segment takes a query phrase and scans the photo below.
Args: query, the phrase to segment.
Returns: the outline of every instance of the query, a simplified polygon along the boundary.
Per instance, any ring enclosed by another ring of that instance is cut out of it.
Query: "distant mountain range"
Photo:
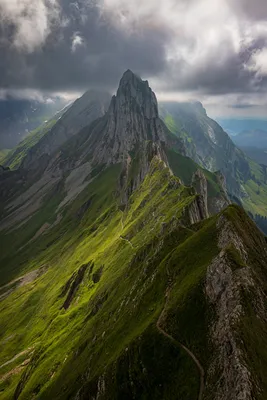
[[[87,92],[66,110],[39,127],[5,157],[0,169],[0,393],[1,399],[88,400],[198,400],[267,399],[267,329],[267,243],[262,231],[266,229],[267,169],[248,158],[233,142],[218,123],[210,119],[201,103],[159,103],[149,84],[128,69],[122,76],[115,97],[101,92]],[[257,221],[260,231],[252,219]]]
[[[263,130],[267,131],[267,119],[263,119],[245,118],[241,119],[235,118],[216,118],[217,121],[222,127],[226,132],[232,136],[234,136],[238,134],[243,131],[259,130]]]
[[[22,100],[9,98],[4,100],[0,100],[0,150],[5,149],[11,149],[19,143],[28,133],[36,128],[46,120],[50,119],[55,113],[63,108],[67,104],[65,100],[59,98],[47,99],[41,102],[36,100]]]
[[[267,149],[267,128],[266,130],[258,129],[255,129],[251,130],[245,130],[234,136],[232,139],[237,146],[242,147],[252,147],[257,148],[263,150],[263,149]]]
[[[225,178],[228,194],[232,200],[241,204],[254,215],[258,214],[266,216],[267,214],[266,204],[267,198],[266,173],[265,168],[256,163],[248,157],[235,145],[231,139],[218,123],[208,117],[206,112],[202,105],[197,103],[166,103],[160,104],[160,112],[161,116],[170,130],[176,135],[182,138],[185,144],[186,154],[203,167],[213,172],[220,171]]]
[[[256,129],[248,131],[243,131],[236,135],[231,138],[237,146],[246,154],[252,159],[258,163],[261,164],[267,165],[267,130]]]

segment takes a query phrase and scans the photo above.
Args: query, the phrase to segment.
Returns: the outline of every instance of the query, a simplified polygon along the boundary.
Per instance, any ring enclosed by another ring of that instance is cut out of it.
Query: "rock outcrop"
[[[120,194],[121,200],[121,205],[123,206],[127,205],[128,200],[131,195],[140,185],[144,179],[150,168],[152,159],[155,157],[159,160],[163,161],[164,165],[168,167],[168,161],[166,155],[164,151],[164,144],[159,142],[145,141],[142,147],[139,147],[133,160],[128,152],[128,158],[124,161],[122,170],[119,181],[119,185],[118,189]]]
[[[208,217],[209,213],[208,212],[208,195],[207,180],[202,170],[198,169],[193,176],[192,181],[192,185],[199,194],[201,195],[203,204],[202,209],[203,207],[203,211],[206,217]]]
[[[209,192],[208,181],[206,176],[202,169],[198,169],[194,174],[192,178],[191,185],[195,188],[196,192],[201,195],[200,200],[202,204],[201,207],[206,219],[209,215],[213,215],[219,212],[230,204],[225,186],[225,179],[221,173],[216,173],[217,182],[216,183],[218,187],[217,189],[217,193],[212,196],[209,196]]]
[[[143,81],[128,69],[124,74],[120,82],[116,96],[113,96],[107,115],[105,129],[101,131],[96,127],[92,133],[89,141],[94,143],[93,162],[100,164],[110,164],[120,162],[127,160],[129,153],[135,151],[139,146],[143,146],[145,142],[150,141],[154,143],[159,147],[161,143],[169,143],[168,130],[159,117],[156,96],[149,86],[147,81]],[[176,143],[182,152],[183,150],[181,142],[177,139]]]
[[[214,355],[207,374],[207,389],[212,386],[216,388],[214,391],[214,400],[218,400],[222,399],[227,400],[237,399],[250,400],[254,400],[255,380],[253,377],[252,372],[247,363],[247,356],[246,351],[240,339],[240,321],[247,311],[244,306],[243,297],[253,293],[254,303],[260,318],[266,321],[266,313],[264,305],[266,300],[264,295],[257,286],[254,266],[249,255],[249,250],[246,246],[244,239],[238,232],[234,225],[223,214],[218,220],[217,225],[218,233],[218,246],[221,250],[218,256],[214,258],[207,271],[206,284],[205,288],[208,301],[214,306],[216,314],[210,333],[212,342],[215,348]],[[257,232],[258,240],[258,244],[261,249],[262,255],[266,256],[266,246],[259,232]],[[229,252],[231,248],[237,255],[239,262],[243,263],[243,267],[237,269],[233,258]]]

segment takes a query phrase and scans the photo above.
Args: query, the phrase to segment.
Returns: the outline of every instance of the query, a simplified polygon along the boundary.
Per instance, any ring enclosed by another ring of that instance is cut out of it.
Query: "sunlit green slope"
[[[256,318],[257,311],[251,297],[262,299],[266,289],[265,241],[255,226],[238,207],[231,206],[220,214],[207,220],[201,220],[198,208],[198,196],[192,188],[183,186],[171,173],[161,160],[155,157],[141,186],[130,196],[127,206],[122,209],[119,202],[118,183],[121,168],[119,164],[107,168],[66,208],[59,223],[34,240],[33,220],[0,239],[5,251],[1,255],[1,282],[6,285],[1,288],[0,361],[0,395],[1,399],[155,399],[197,399],[200,391],[201,374],[194,360],[185,349],[189,350],[199,361],[205,372],[204,399],[219,398],[221,385],[216,378],[225,373],[227,357],[220,354],[221,348],[227,348],[227,343],[215,343],[212,330],[223,315],[225,305],[219,300],[230,296],[242,312],[235,318],[229,302],[229,322],[225,334],[243,355],[236,362],[250,371],[246,384],[251,386],[251,392],[257,400],[267,398],[267,384],[264,371],[267,366],[267,355],[263,352],[257,358],[257,352],[266,346],[267,339],[264,322]],[[60,189],[54,203],[45,203],[41,211],[51,217],[60,201]],[[260,282],[258,288],[238,281],[238,276],[250,272],[250,282]],[[226,273],[217,278],[213,265],[219,259]],[[230,369],[234,381],[241,383],[241,375]],[[164,335],[161,330],[172,337],[174,342]],[[234,395],[239,385],[231,389]],[[233,297],[229,290],[230,285],[233,289]],[[261,392],[256,388],[259,383]]]
[[[25,157],[27,153],[52,127],[56,123],[57,119],[55,118],[44,123],[34,130],[27,135],[13,150],[9,151],[6,155],[2,160],[1,163],[13,169],[17,169],[20,165],[22,161]]]

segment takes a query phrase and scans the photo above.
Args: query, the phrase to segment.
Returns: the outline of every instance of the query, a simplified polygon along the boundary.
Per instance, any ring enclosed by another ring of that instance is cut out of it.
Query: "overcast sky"
[[[75,1],[59,0],[0,0],[0,97],[5,97],[6,93],[21,97],[36,97],[58,93],[70,96],[81,93],[93,86],[114,91],[123,72],[129,68],[140,75],[144,79],[148,79],[159,99],[176,99],[181,100],[196,99],[201,100],[212,116],[228,115],[247,116],[266,116],[267,63],[267,0],[79,0]]]

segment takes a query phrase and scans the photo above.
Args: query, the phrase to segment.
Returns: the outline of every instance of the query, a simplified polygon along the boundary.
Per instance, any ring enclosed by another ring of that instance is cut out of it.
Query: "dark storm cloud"
[[[211,95],[218,95],[230,93],[248,93],[265,92],[267,88],[267,75],[264,71],[260,71],[256,67],[254,57],[257,53],[267,48],[267,32],[257,32],[251,41],[245,42],[240,41],[240,49],[236,52],[230,37],[221,39],[216,46],[210,48],[205,57],[197,60],[193,63],[188,63],[186,57],[181,57],[169,63],[166,70],[163,73],[164,77],[163,81],[167,83],[168,90],[177,91],[196,91]],[[190,43],[193,53],[198,43],[197,37]],[[202,46],[205,47],[205,41]]]
[[[141,74],[155,74],[165,69],[165,44],[168,39],[168,30],[164,31],[158,27],[144,27],[133,34],[128,34],[115,27],[111,22],[102,15],[97,5],[86,5],[81,1],[73,3],[64,0],[61,4],[61,23],[53,27],[44,44],[31,52],[27,52],[22,49],[12,45],[12,24],[7,23],[0,26],[1,32],[0,49],[1,53],[0,64],[0,88],[29,88],[52,91],[84,90],[91,86],[100,86],[113,89],[124,70],[130,68]]]
[[[205,93],[210,94],[239,93],[253,90],[255,78],[255,73],[245,69],[240,56],[229,52],[224,59],[217,62],[216,61],[217,54],[210,54],[210,58],[206,59],[204,64],[200,64],[192,66],[188,66],[185,60],[179,63],[175,62],[171,67],[171,74],[173,78],[170,83],[170,89],[188,91],[205,91]],[[176,70],[181,71],[177,77]]]
[[[265,20],[267,17],[267,5],[266,0],[227,0],[230,6],[239,13],[240,13],[241,18],[243,16],[250,18],[248,19],[261,20]]]
[[[140,0],[134,2],[123,0],[74,1],[62,0],[28,0],[0,0],[0,90],[38,90],[42,92],[73,91],[84,91],[91,86],[111,90],[115,88],[122,73],[129,67],[143,77],[156,78],[158,87],[163,91],[199,92],[214,95],[233,93],[252,93],[266,90],[267,79],[264,70],[258,66],[255,55],[267,47],[267,30],[256,28],[248,41],[246,34],[241,34],[244,25],[261,23],[266,10],[265,1],[257,0],[252,3],[248,0],[236,0],[233,5],[231,0],[218,0],[218,9],[210,10],[215,2],[211,0],[194,0],[177,2],[173,0],[161,0],[155,7],[155,0],[148,0],[145,4]],[[228,16],[234,16],[238,26],[234,28],[240,37],[239,50],[233,42],[235,37],[226,26]],[[216,34],[215,44],[209,39],[214,29]],[[149,16],[142,13],[142,7],[149,7]],[[105,8],[105,3],[109,2],[109,7]],[[177,9],[177,5],[185,7],[181,9]],[[228,2],[229,10],[225,11]],[[185,19],[183,13],[188,13]]]

